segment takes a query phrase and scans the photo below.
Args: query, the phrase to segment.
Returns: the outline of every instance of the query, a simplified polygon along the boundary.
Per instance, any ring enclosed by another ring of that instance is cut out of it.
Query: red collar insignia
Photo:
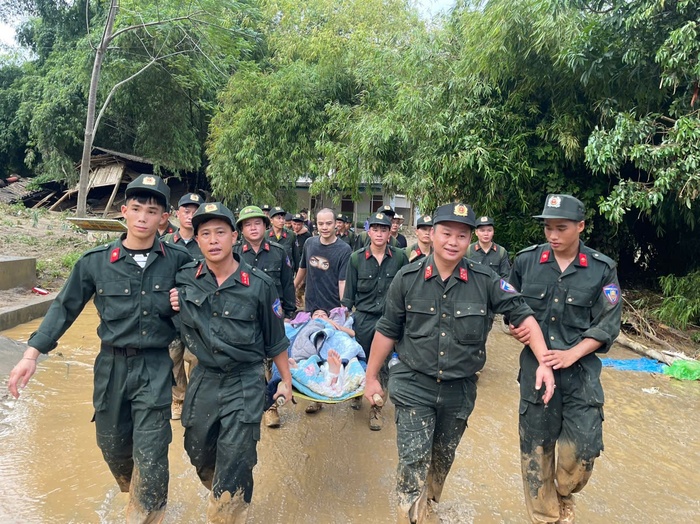
[[[427,265],[425,271],[425,280],[426,280],[430,279],[433,275],[433,269],[432,265]]]
[[[417,256],[421,256],[422,254],[422,253],[419,247],[416,247],[414,251],[416,255]]]
[[[542,252],[539,262],[540,262],[540,264],[548,262],[550,257],[550,251],[548,250]]]
[[[117,247],[112,250],[112,251],[110,255],[110,263],[114,263],[115,262],[119,259],[120,253],[120,249],[121,248]]]
[[[250,249],[248,244],[247,243],[243,245],[243,249],[242,250],[244,253],[248,251]]]
[[[246,272],[242,272],[240,273],[241,277],[241,282],[244,286],[249,287],[250,285],[250,278],[248,273]]]
[[[480,244],[477,242],[474,248],[475,251],[479,251],[481,248]]]
[[[387,244],[386,254],[390,257],[393,257],[391,249],[390,250]]]
[[[165,258],[166,254],[164,244],[164,242],[161,242],[160,245],[160,249],[161,253]]]
[[[176,243],[182,239],[180,238],[182,238],[180,234],[176,232],[175,234],[174,232],[173,239],[175,243]]]
[[[204,267],[204,263],[200,263],[200,264],[197,271],[195,275],[195,278],[199,278],[202,273],[203,267]]]
[[[372,257],[370,248],[366,248],[365,253],[365,257],[367,261],[371,256]]]
[[[265,242],[263,246],[263,249],[266,251],[270,251],[270,244],[266,242]]]
[[[459,278],[467,283],[468,279],[467,269],[463,267],[460,267],[459,274]]]
[[[273,238],[275,236],[274,232],[275,231],[271,229],[269,232],[268,237],[269,238]]]
[[[579,253],[579,265],[583,267],[587,267],[588,265],[587,255],[583,253]]]

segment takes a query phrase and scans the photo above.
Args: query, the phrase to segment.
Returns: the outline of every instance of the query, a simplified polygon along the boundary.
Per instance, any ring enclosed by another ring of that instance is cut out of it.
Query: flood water
[[[92,368],[98,345],[96,312],[90,305],[60,342],[59,347],[44,361],[18,402],[0,393],[0,523],[123,523],[127,495],[120,493],[96,445],[92,416]],[[659,375],[603,369],[603,384],[606,392],[605,451],[598,460],[590,483],[576,499],[578,523],[613,523],[700,522],[700,382],[682,383]],[[367,428],[368,406],[356,413],[346,404],[327,406],[314,416],[304,414],[304,400],[295,406],[282,408],[283,427],[275,430],[263,427],[249,523],[390,523],[395,521],[393,486],[397,462],[392,406],[385,408],[385,429],[374,433]],[[518,387],[516,383],[518,344],[495,327],[488,342],[488,362],[478,384],[478,399],[436,514],[443,523],[526,523],[520,473],[517,425]],[[166,523],[203,523],[207,496],[183,450],[183,427],[173,420],[173,442],[170,449],[171,479]],[[40,322],[35,321],[4,332],[7,337],[25,341]],[[616,346],[609,356],[616,358],[634,358],[634,354]],[[6,376],[0,381],[5,391]]]

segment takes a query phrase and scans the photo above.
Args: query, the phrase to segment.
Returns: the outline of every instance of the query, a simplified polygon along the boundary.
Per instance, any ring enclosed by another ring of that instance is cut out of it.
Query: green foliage
[[[683,330],[690,324],[700,325],[700,271],[695,271],[683,277],[677,277],[673,275],[669,275],[659,278],[664,297],[661,305],[655,312],[661,321]]]

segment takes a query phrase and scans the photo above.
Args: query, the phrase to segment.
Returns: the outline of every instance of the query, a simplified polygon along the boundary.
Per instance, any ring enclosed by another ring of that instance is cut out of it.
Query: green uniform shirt
[[[371,242],[371,240],[367,232],[368,231],[363,231],[356,235],[353,251],[356,251],[364,248],[368,246]],[[389,237],[388,245],[392,247],[399,248],[398,242],[396,238],[391,235]]]
[[[188,264],[179,271],[176,278],[179,296],[182,336],[187,346],[197,357],[200,364],[209,369],[231,371],[241,364],[260,362],[265,358],[271,358],[287,350],[289,341],[285,335],[282,308],[273,281],[261,271],[250,266],[235,253],[234,258],[240,262],[239,268],[220,287],[204,261]]]
[[[428,256],[432,251],[432,249],[430,253],[424,253],[420,248],[418,243],[416,243],[411,246],[406,248],[405,252],[409,262],[411,263],[422,259]]]
[[[382,313],[388,288],[400,268],[407,264],[407,259],[404,251],[389,246],[385,247],[385,255],[380,266],[369,247],[352,253],[347,269],[344,296],[341,302],[350,310],[355,307],[357,311],[379,315]]]
[[[493,242],[491,248],[487,253],[482,249],[478,241],[469,246],[466,257],[489,267],[504,279],[507,279],[510,271],[510,265],[508,252],[501,246]]]
[[[178,230],[177,232],[165,234],[162,238],[162,240],[168,243],[179,245],[187,250],[191,255],[194,260],[199,260],[203,258],[203,256],[197,242],[193,237],[190,241],[186,242],[182,237]]]
[[[272,228],[266,231],[266,237],[268,241],[275,242],[282,246],[285,250],[292,264],[293,272],[297,270],[296,260],[298,260],[300,256],[297,251],[296,240],[296,233],[286,228],[283,228],[282,233],[279,238],[277,238]]]
[[[175,275],[178,269],[193,259],[183,247],[166,243],[156,239],[143,269],[129,255],[122,245],[125,234],[121,239],[88,251],[76,263],[65,284],[36,332],[31,335],[28,344],[45,354],[57,345],[57,341],[76,319],[88,301],[94,296],[94,302],[100,318],[100,323],[97,331],[102,342],[117,347],[142,348],[166,348],[175,335],[172,317],[175,313],[170,306],[169,292],[175,283]]]
[[[261,270],[273,280],[284,311],[287,317],[291,316],[296,310],[296,301],[293,270],[292,264],[284,248],[275,242],[263,240],[257,254],[250,243],[244,239],[234,246],[234,253],[238,254],[242,260],[252,266]]]
[[[356,241],[356,236],[357,236],[353,231],[349,231],[346,233],[341,234],[343,235],[337,235],[339,239],[340,239],[346,243],[353,249]]]
[[[376,330],[386,336],[398,341],[397,350],[401,360],[412,369],[441,381],[467,378],[483,368],[485,361],[485,344],[489,329],[489,312],[508,313],[513,324],[517,326],[533,312],[512,286],[489,270],[466,259],[462,259],[447,282],[442,282],[431,255],[425,259],[408,265],[401,269],[394,279],[389,289],[383,316],[377,324]]]
[[[530,246],[517,254],[510,276],[510,283],[518,289],[534,312],[550,349],[569,349],[586,337],[600,341],[603,345],[597,352],[607,352],[619,333],[621,318],[621,297],[615,262],[606,256],[587,247],[581,241],[578,256],[562,274],[549,244]]]

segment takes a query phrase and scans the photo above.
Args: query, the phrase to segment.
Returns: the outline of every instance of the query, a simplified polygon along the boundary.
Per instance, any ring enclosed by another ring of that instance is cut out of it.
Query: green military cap
[[[203,203],[203,199],[199,194],[195,193],[188,193],[183,195],[178,202],[178,207],[189,205],[195,205],[199,206]]]
[[[276,206],[269,209],[269,214],[270,218],[280,214],[284,215],[286,214],[285,210],[282,207]],[[264,207],[263,210],[264,212]]]
[[[417,219],[416,228],[427,227],[432,227],[433,223],[432,220],[432,216],[428,215],[423,215]]]
[[[377,211],[384,214],[390,217],[391,218],[393,218],[395,214],[395,210],[389,205],[384,205]]]
[[[300,213],[298,213],[293,215],[291,220],[294,222],[304,222],[304,218],[302,217]]]
[[[336,216],[336,220],[340,220],[346,223],[350,223],[352,220],[350,216],[346,214],[339,214]]]
[[[381,225],[391,227],[391,218],[382,212],[378,212],[370,216],[368,220],[368,225]]]
[[[293,216],[291,213],[286,213],[285,216],[285,221],[287,222],[292,220]]]
[[[170,193],[170,189],[160,176],[150,174],[143,174],[128,184],[124,194],[127,198],[136,193],[148,193],[160,199],[164,199],[167,207],[169,207]]]
[[[494,226],[494,223],[492,218],[487,216],[482,216],[478,218],[476,222],[476,226],[477,228],[481,226]]]
[[[581,201],[571,195],[561,194],[549,194],[546,199],[545,205],[542,214],[533,216],[534,218],[547,219],[566,219],[576,221],[581,221],[585,219],[585,206]]]
[[[201,205],[192,217],[192,226],[196,233],[199,225],[209,220],[217,218],[221,219],[230,224],[232,228],[235,228],[234,223],[235,221],[232,212],[220,202],[212,202]]]
[[[254,206],[247,206],[242,209],[236,222],[236,226],[240,226],[242,223],[244,221],[251,218],[262,218],[267,228],[269,228],[270,224],[270,220],[263,212],[260,207]]]
[[[267,204],[264,204],[259,208],[263,211],[267,211],[269,212],[271,208],[271,206]]]
[[[456,222],[465,224],[471,227],[475,227],[475,215],[470,205],[462,203],[452,203],[444,205],[438,207],[433,215],[433,225],[436,225],[442,222]]]

